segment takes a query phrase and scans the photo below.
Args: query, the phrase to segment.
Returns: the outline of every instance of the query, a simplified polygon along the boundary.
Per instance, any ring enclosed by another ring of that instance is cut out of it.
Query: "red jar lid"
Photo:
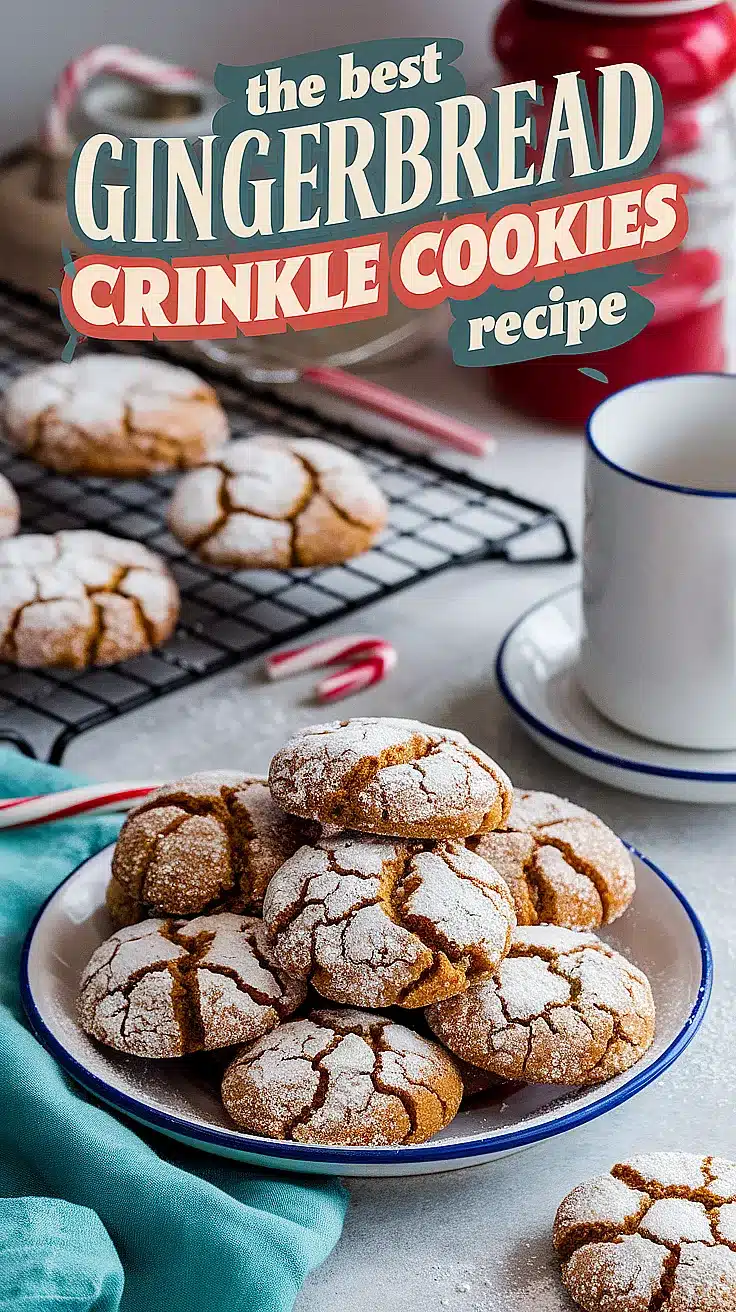
[[[632,18],[645,17],[661,17],[698,12],[714,7],[723,0],[539,0],[539,2],[556,8],[596,15]]]

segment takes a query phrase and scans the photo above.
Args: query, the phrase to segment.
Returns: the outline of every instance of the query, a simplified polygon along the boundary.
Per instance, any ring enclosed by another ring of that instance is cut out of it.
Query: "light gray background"
[[[494,654],[505,631],[528,606],[576,578],[578,565],[530,568],[489,563],[448,571],[321,632],[381,632],[397,645],[400,665],[390,679],[340,707],[344,714],[401,714],[462,729],[506,766],[515,783],[558,792],[592,808],[672,875],[692,899],[712,939],[716,963],[716,985],[708,1018],[690,1049],[662,1079],[627,1104],[583,1128],[496,1164],[446,1174],[400,1180],[353,1181],[344,1237],[326,1264],[307,1282],[295,1312],[571,1312],[551,1249],[550,1230],[557,1204],[573,1185],[635,1151],[664,1148],[736,1155],[733,1114],[736,1085],[732,997],[736,978],[736,807],[702,807],[645,799],[604,787],[555,762],[531,742],[507,710],[493,681]],[[310,702],[311,675],[268,686],[257,662],[228,671],[193,690],[185,690],[82,737],[69,750],[67,764],[96,778],[164,778],[199,767],[265,768],[272,753],[295,728],[325,715]],[[578,531],[581,516],[582,440],[533,427],[492,406],[485,389],[485,371],[452,368],[444,348],[419,363],[384,371],[382,380],[473,420],[500,436],[499,450],[480,468],[491,479],[557,505]]]
[[[451,6],[439,0],[287,0],[29,0],[0,0],[4,36],[0,48],[0,151],[32,136],[61,66],[91,46],[111,42],[129,45],[183,63],[210,78],[218,61],[241,64],[274,59],[352,41],[401,36],[452,36],[465,42],[463,69],[469,79],[482,79],[488,74],[488,26],[496,0],[455,0]]]

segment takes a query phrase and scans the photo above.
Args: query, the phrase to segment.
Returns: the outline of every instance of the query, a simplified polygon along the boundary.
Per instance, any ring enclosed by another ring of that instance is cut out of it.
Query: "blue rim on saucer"
[[[537,733],[578,754],[627,771],[666,778],[715,783],[736,783],[736,772],[699,771],[670,766],[657,766],[601,750],[552,728],[532,713],[517,697],[510,685],[505,672],[505,652],[519,629],[531,615],[542,607],[579,590],[581,585],[575,584],[561,589],[529,607],[511,627],[503,638],[496,657],[495,674],[502,695],[517,715]]]
[[[701,974],[697,995],[689,1017],[668,1047],[649,1066],[637,1072],[636,1066],[624,1084],[586,1105],[561,1116],[552,1124],[532,1126],[489,1137],[477,1136],[463,1144],[440,1143],[392,1148],[321,1148],[240,1133],[205,1129],[187,1120],[152,1108],[144,1101],[121,1092],[101,1078],[91,1073],[71,1055],[44,1023],[35,1004],[29,977],[29,956],[35,930],[48,904],[89,858],[68,875],[47,898],[35,916],[24,942],[20,964],[20,990],[23,1005],[33,1033],[61,1066],[77,1083],[112,1107],[155,1129],[160,1129],[193,1145],[200,1143],[234,1151],[306,1163],[353,1164],[395,1164],[410,1161],[429,1163],[513,1151],[578,1127],[602,1115],[632,1098],[664,1073],[690,1044],[701,1024],[709,1002],[713,980],[712,952],[704,927],[687,898],[665,873],[629,844],[631,851],[661,880],[680,903],[691,924],[700,948]]]

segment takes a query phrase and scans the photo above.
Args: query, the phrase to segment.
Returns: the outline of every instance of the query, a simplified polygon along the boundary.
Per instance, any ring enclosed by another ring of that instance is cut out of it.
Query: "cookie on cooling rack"
[[[107,904],[115,926],[131,924],[150,916],[198,915],[217,908],[239,912],[260,909],[266,888],[274,872],[305,842],[316,837],[318,827],[285,814],[272,799],[264,778],[227,771],[209,771],[188,776],[160,787],[128,814],[117,841],[112,862],[112,875],[107,892]]]
[[[145,652],[164,642],[175,629],[179,610],[179,591],[161,558],[141,544],[88,530],[69,530],[50,535],[33,534],[23,535],[0,542],[0,659],[22,667],[62,667],[74,669],[109,665]]]
[[[272,1029],[302,1003],[306,990],[303,984],[284,975],[274,963],[260,920],[226,913],[183,921],[153,919],[121,929],[104,942],[92,956],[81,978],[78,1011],[81,1026],[95,1039],[118,1050],[138,1057],[169,1058],[255,1040]]]
[[[488,863],[456,842],[427,845],[355,834],[340,834],[300,848],[273,877],[264,897],[263,918],[281,968],[311,981],[317,992],[333,1001],[363,1007],[419,1007],[464,990],[470,981],[495,969],[509,949],[515,922],[512,900],[506,884]]]
[[[562,1261],[563,1282],[576,1303],[586,1312],[609,1308],[618,1312],[640,1312],[657,1307],[664,1312],[733,1312],[736,1307],[736,1161],[681,1152],[656,1152],[633,1157],[612,1167],[610,1173],[589,1180],[576,1187],[561,1203],[554,1222],[553,1241]]]
[[[498,765],[460,734],[407,719],[363,717],[312,726],[297,732],[272,759],[268,780],[275,799],[284,810],[334,826],[366,832],[429,839],[463,838],[501,825],[508,817],[512,796],[511,783]]]
[[[510,814],[500,830],[468,838],[468,846],[491,862],[507,882],[513,894],[519,925],[545,923],[591,930],[616,919],[627,909],[635,891],[635,876],[632,858],[621,840],[592,813],[550,793],[516,790]]]
[[[188,369],[146,358],[107,354],[84,356],[70,363],[55,362],[22,375],[5,390],[3,402],[4,427],[9,441],[24,454],[59,473],[135,477],[172,469],[186,469],[200,464],[226,442],[230,427],[213,389]]]
[[[239,568],[279,568],[333,565],[366,551],[386,524],[388,510],[386,500],[360,460],[342,448],[317,439],[286,438],[268,433],[232,442],[212,461],[178,481],[168,512],[168,523],[176,538],[210,564]]]
[[[474,983],[462,994],[429,1007],[426,1014],[431,1029],[449,1049],[464,1060],[512,1081],[586,1086],[609,1079],[634,1065],[654,1042],[655,1009],[650,985],[644,974],[592,933],[551,926],[518,928],[508,953],[493,978]]]
[[[16,491],[10,482],[4,475],[0,473],[0,539],[11,537],[17,533],[20,522],[20,504]]]
[[[433,1042],[383,1016],[355,1009],[312,1011],[307,1019],[287,1022],[272,1034],[241,1051],[226,1071],[222,1085],[223,1102],[231,1118],[247,1132],[301,1143],[368,1146],[422,1143],[453,1120],[462,1099],[462,1083],[452,1058]]]

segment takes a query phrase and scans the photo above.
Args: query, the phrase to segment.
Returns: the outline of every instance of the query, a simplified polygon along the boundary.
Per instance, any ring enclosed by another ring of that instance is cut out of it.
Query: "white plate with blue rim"
[[[641,738],[615,725],[598,712],[579,687],[576,674],[582,631],[581,588],[574,585],[534,606],[515,623],[502,642],[496,662],[497,679],[503,696],[532,738],[556,758],[580,772],[612,786],[646,796],[686,802],[736,804],[736,751],[708,751],[671,747]]]
[[[656,1080],[685,1050],[703,1019],[711,992],[712,966],[709,942],[694,910],[672,882],[648,860],[634,851],[638,892],[630,910],[603,935],[649,975],[658,1012],[655,1044],[634,1068],[606,1084],[590,1089],[511,1085],[502,1097],[464,1103],[452,1124],[426,1144],[385,1148],[316,1147],[241,1133],[229,1120],[218,1096],[217,1062],[208,1057],[152,1062],[124,1056],[93,1042],[79,1027],[76,1019],[76,996],[81,971],[94,950],[111,932],[104,901],[112,854],[111,846],[87,860],[58,887],[40,911],[27,937],[21,961],[21,994],[32,1030],[66,1072],[95,1098],[136,1122],[198,1149],[251,1164],[285,1170],[348,1176],[401,1176],[449,1170],[492,1161],[567,1131],[607,1113]]]

